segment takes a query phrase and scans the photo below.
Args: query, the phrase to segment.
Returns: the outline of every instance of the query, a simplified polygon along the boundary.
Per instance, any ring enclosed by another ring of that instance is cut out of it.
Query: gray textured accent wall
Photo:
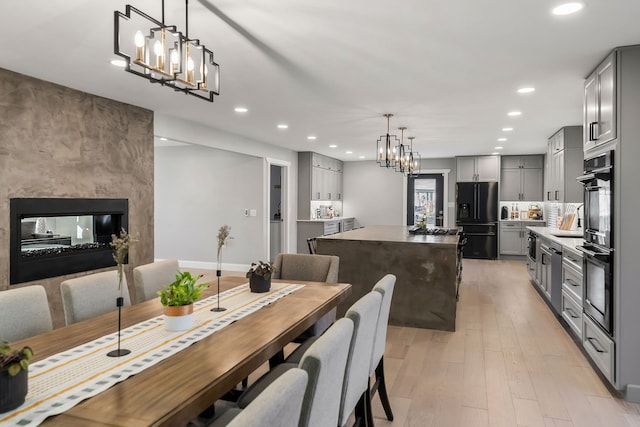
[[[131,251],[127,270],[129,279],[132,267],[153,261],[154,233],[154,187],[153,112],[148,110],[85,93],[6,70],[0,68],[0,291],[9,288],[9,199],[14,197],[125,198],[129,200],[129,228],[132,233],[139,233],[140,241]],[[55,327],[63,326],[64,322],[59,283],[68,278],[87,274],[72,275],[31,282],[22,286],[40,284],[46,287]],[[129,280],[129,285],[133,300],[133,282]]]

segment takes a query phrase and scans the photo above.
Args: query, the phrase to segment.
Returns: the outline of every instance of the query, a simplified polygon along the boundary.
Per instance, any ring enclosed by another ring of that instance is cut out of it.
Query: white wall
[[[262,207],[262,187],[255,184],[262,182],[264,160],[259,158],[196,145],[155,148],[155,259],[178,258],[183,265],[200,266],[197,263],[215,263],[217,252],[217,231],[225,224],[231,226],[231,239],[223,250],[222,259],[226,269],[242,269],[253,261],[264,258],[262,243],[264,238],[264,217],[269,214]],[[257,210],[257,217],[244,217],[244,208]],[[216,268],[214,264],[201,266]]]
[[[268,248],[267,244],[268,206],[269,192],[267,186],[269,175],[267,161],[288,166],[287,182],[282,182],[282,189],[289,195],[289,203],[282,210],[284,233],[286,240],[282,246],[292,252],[296,253],[297,183],[297,152],[258,141],[252,140],[185,120],[160,114],[154,114],[154,134],[158,137],[162,136],[172,141],[182,142],[207,147],[225,158],[239,160],[243,159],[252,164],[249,175],[237,167],[239,163],[231,163],[228,169],[221,165],[215,169],[209,164],[203,165],[191,174],[206,173],[210,182],[217,182],[226,184],[227,196],[224,205],[224,212],[243,213],[244,208],[257,208],[259,213],[252,220],[263,221],[259,234],[250,233],[251,239],[235,239],[232,244],[237,247],[242,257],[229,259],[225,250],[222,262],[248,264],[252,261],[266,258]],[[156,194],[160,194],[159,182],[167,184],[176,168],[175,164],[159,169],[160,164],[156,158]],[[156,244],[155,259],[165,258],[166,248]],[[218,227],[226,223],[227,217],[214,216],[210,219]],[[159,204],[156,196],[155,213],[161,215],[166,203]],[[180,247],[187,247],[190,243],[181,236],[175,236]],[[156,239],[163,239],[164,230],[160,229],[156,219]],[[196,191],[202,184],[197,179],[189,185]],[[255,198],[242,198],[243,189],[252,194]],[[215,253],[207,260],[215,261]],[[205,258],[203,254],[199,254],[197,258]],[[186,255],[176,256],[183,260]],[[224,265],[229,269],[234,266]],[[234,227],[232,235],[237,231]]]
[[[362,226],[373,225],[405,225],[406,199],[406,180],[401,174],[389,169],[381,167],[373,161],[345,162],[343,171],[344,199],[343,208],[345,216],[352,216],[356,218],[357,224]],[[443,158],[441,159],[423,159],[421,165],[421,172],[450,170],[448,184],[448,201],[451,207],[445,207],[448,211],[449,227],[455,224],[455,209],[452,205],[455,201],[456,163],[455,158]]]
[[[362,226],[377,225],[404,225],[405,221],[403,217],[403,176],[390,169],[379,167],[375,161],[359,161],[357,162],[344,162],[343,173],[343,191],[344,195],[343,210],[343,216],[355,217],[358,225]]]

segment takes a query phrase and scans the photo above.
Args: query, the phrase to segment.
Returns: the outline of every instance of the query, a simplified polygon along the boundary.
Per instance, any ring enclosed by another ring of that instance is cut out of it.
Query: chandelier
[[[401,130],[401,139],[399,144],[396,150],[396,161],[395,159],[396,172],[405,173],[407,167],[408,153],[404,144],[404,131],[408,128],[404,127],[400,127],[397,129]]]
[[[165,25],[164,0],[162,0],[162,17],[160,21],[152,17],[130,5],[126,5],[125,12],[114,11],[114,53],[124,58],[126,71],[181,92],[212,102],[214,101],[214,95],[219,95],[219,65],[214,62],[213,52],[205,47],[198,39],[190,38],[188,28],[188,0],[185,0],[185,30],[184,34],[174,25]]]
[[[417,151],[413,151],[413,141],[416,137],[412,136],[407,138],[410,140],[410,147],[406,157],[406,166],[405,171],[408,177],[413,177],[417,176],[420,172],[421,156]]]
[[[394,115],[388,113],[383,116],[387,118],[387,131],[386,135],[382,135],[377,141],[377,150],[376,161],[381,167],[394,168],[397,160],[397,155],[396,153],[399,142],[398,138],[394,135],[390,135],[390,119]]]

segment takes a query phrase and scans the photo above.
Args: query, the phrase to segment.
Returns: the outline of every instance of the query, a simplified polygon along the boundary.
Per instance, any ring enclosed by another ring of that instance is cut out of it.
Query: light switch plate
[[[252,217],[256,217],[257,215],[257,210],[255,209],[251,209],[250,212],[250,216]]]

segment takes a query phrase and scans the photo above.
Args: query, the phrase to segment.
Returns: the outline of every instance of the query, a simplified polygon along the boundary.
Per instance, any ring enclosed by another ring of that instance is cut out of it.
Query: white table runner
[[[117,347],[117,332],[52,356],[44,360],[31,364],[29,368],[29,390],[25,403],[15,410],[0,415],[0,426],[34,426],[40,424],[48,417],[62,413],[84,400],[95,395],[161,361],[232,323],[303,287],[299,284],[273,283],[268,293],[251,293],[248,283],[220,293],[220,305],[228,310],[221,312],[213,312],[209,310],[217,305],[217,295],[196,302],[194,308],[194,327],[188,331],[169,332],[164,329],[163,315],[156,317],[121,330],[121,348],[132,350],[129,355],[113,358],[105,354]]]

